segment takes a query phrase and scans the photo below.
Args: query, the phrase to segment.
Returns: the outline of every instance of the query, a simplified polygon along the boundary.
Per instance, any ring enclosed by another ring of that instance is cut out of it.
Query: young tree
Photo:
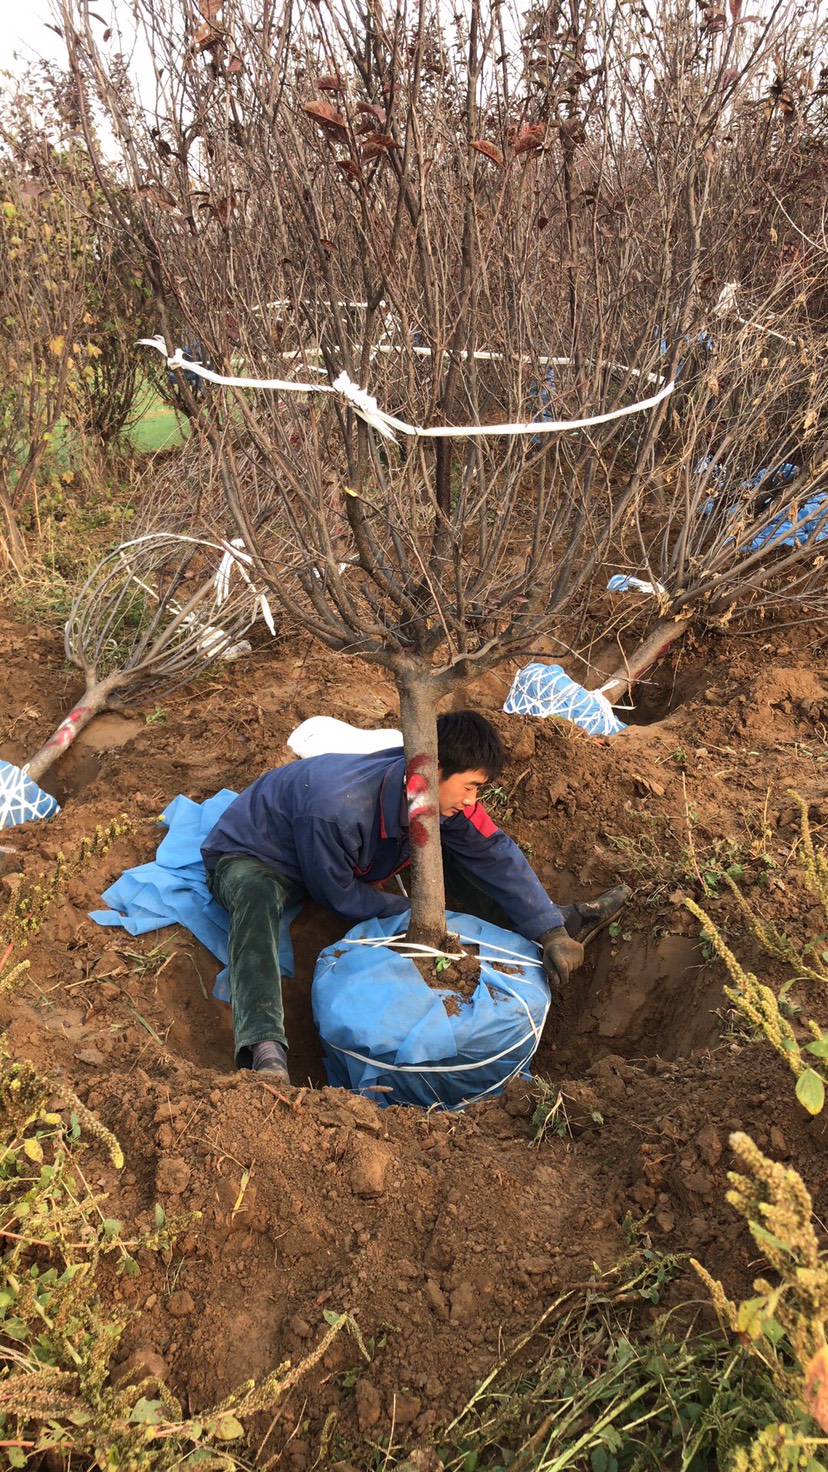
[[[756,102],[736,109],[712,141],[709,244],[704,265],[713,303],[701,332],[689,337],[658,447],[659,483],[626,548],[628,570],[652,582],[662,616],[617,672],[614,699],[692,622],[726,625],[737,613],[753,610],[760,619],[781,612],[795,623],[820,615],[828,604],[828,506],[826,422],[828,411],[828,255],[822,230],[825,211],[825,164],[828,153],[823,80],[814,75],[809,60],[824,41],[824,23],[815,15],[786,30]],[[728,238],[726,223],[737,219],[737,234]]]
[[[129,84],[123,37],[104,38],[84,4],[63,0],[64,30],[89,148],[95,105],[105,110],[133,196],[133,241],[152,276],[167,350],[197,341],[219,375],[309,384],[305,393],[216,386],[195,425],[210,445],[230,512],[267,588],[289,618],[328,645],[390,668],[398,686],[412,809],[412,931],[416,939],[438,941],[446,928],[437,807],[436,704],[451,688],[555,631],[584,601],[596,572],[635,520],[666,400],[660,394],[703,307],[699,292],[712,134],[761,66],[777,17],[746,27],[664,0],[654,14],[592,0],[556,0],[533,11],[522,25],[494,0],[466,0],[449,16],[434,0],[250,7],[241,0],[137,0],[139,39],[152,64],[151,94],[139,100]],[[258,527],[277,524],[287,551],[271,561]],[[656,400],[650,412],[610,417],[640,400]],[[377,416],[376,405],[400,416],[390,427]],[[580,427],[547,433],[551,424],[575,420]]]
[[[7,148],[0,155],[0,295],[4,304],[0,321],[0,448],[0,510],[3,526],[0,542],[0,564],[12,565],[21,573],[27,557],[26,521],[37,530],[39,517],[37,478],[66,406],[73,380],[86,369],[88,359],[77,341],[85,309],[84,259],[87,231],[83,217],[41,177],[37,168],[23,170],[19,157]]]
[[[95,176],[72,109],[72,87],[46,63],[29,68],[5,94],[0,113],[0,335],[0,457],[4,471],[0,480],[0,561],[22,570],[28,555],[29,533],[40,534],[39,481],[68,422],[97,448],[115,438],[128,418],[136,387],[134,340],[146,297],[141,281],[124,255],[128,237],[120,233]]]

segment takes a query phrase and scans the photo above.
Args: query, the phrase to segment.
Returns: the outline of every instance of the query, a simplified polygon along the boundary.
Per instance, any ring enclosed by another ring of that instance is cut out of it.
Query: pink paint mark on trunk
[[[63,721],[45,744],[45,749],[53,747],[62,748],[70,744],[75,738],[78,728],[84,724],[89,712],[89,708],[84,706],[77,706]]]
[[[414,795],[426,792],[430,785],[428,777],[424,774],[419,772],[414,772],[407,778],[406,785],[407,793],[410,799]]]

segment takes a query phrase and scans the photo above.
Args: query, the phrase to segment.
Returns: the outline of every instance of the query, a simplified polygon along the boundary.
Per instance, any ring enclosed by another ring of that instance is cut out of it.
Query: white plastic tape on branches
[[[785,335],[766,325],[743,317],[736,311],[737,297],[741,284],[737,280],[724,285],[713,308],[714,316],[723,316],[732,315],[740,325],[753,328],[777,339],[787,344],[796,345],[795,339]]]
[[[270,633],[275,635],[275,625],[271,608],[265,595],[259,591],[247,569],[253,566],[253,557],[246,551],[243,539],[237,538],[229,541],[221,537],[216,541],[190,536],[183,533],[160,533],[150,532],[121,544],[117,550],[122,554],[130,548],[139,547],[146,542],[167,540],[175,544],[184,543],[217,551],[223,554],[213,580],[215,591],[215,605],[219,610],[229,595],[231,572],[237,571],[250,590],[252,596]],[[208,625],[204,629],[206,649],[218,642],[215,638],[216,630]],[[185,621],[194,621],[192,616]]]
[[[646,399],[605,413],[572,420],[533,419],[529,421],[486,425],[417,426],[385,412],[369,392],[352,381],[344,370],[331,384],[305,383],[276,378],[263,379],[221,374],[185,357],[182,348],[169,357],[163,337],[140,340],[140,344],[154,349],[165,356],[169,369],[179,369],[216,385],[281,392],[336,394],[371,427],[388,440],[396,440],[398,434],[418,438],[469,438],[560,433],[593,427],[654,408],[674,391],[675,379],[662,384],[656,393]],[[542,359],[540,363],[570,363],[570,359]],[[640,370],[620,369],[640,377]],[[646,374],[648,380],[658,382],[658,375]],[[498,355],[475,353],[474,357],[494,357]]]

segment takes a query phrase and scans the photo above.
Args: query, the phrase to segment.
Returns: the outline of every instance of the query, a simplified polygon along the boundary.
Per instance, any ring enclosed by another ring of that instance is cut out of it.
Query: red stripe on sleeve
[[[483,837],[490,837],[498,831],[498,827],[492,820],[481,803],[478,802],[462,810],[464,815]]]

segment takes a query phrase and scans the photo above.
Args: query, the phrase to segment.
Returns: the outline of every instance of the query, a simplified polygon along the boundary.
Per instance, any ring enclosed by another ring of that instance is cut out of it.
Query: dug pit
[[[150,1363],[195,1415],[249,1376],[264,1376],[288,1356],[296,1364],[326,1329],[324,1314],[348,1309],[372,1347],[368,1366],[345,1337],[261,1425],[251,1417],[251,1442],[293,1472],[313,1467],[323,1427],[334,1425],[340,1460],[371,1441],[425,1439],[461,1409],[502,1348],[526,1334],[558,1294],[627,1256],[632,1236],[671,1256],[693,1252],[734,1298],[751,1294],[756,1247],[726,1202],[729,1131],[743,1128],[774,1158],[797,1165],[824,1220],[827,1178],[824,1126],[797,1105],[785,1060],[721,1031],[723,969],[697,948],[698,927],[681,905],[697,861],[723,842],[767,853],[784,885],[793,837],[786,788],[824,793],[826,749],[815,722],[823,697],[788,666],[817,659],[809,647],[785,648],[779,635],[768,705],[747,643],[711,641],[702,692],[675,687],[686,699],[660,720],[607,743],[555,725],[503,717],[490,707],[511,752],[502,785],[510,809],[492,813],[520,843],[550,893],[563,903],[626,880],[635,891],[617,933],[599,936],[567,991],[556,995],[535,1066],[548,1091],[517,1084],[460,1116],[390,1108],[324,1087],[324,1069],[309,1002],[315,955],[348,927],[309,906],[292,928],[297,972],[284,988],[293,1075],[314,1085],[284,1098],[260,1080],[233,1072],[229,1009],[210,997],[218,963],[180,929],[139,936],[97,928],[85,915],[119,873],[152,857],[160,836],[154,818],[180,790],[199,801],[225,785],[236,790],[285,756],[285,737],[304,716],[327,709],[356,724],[375,725],[393,708],[393,690],[357,663],[291,650],[267,668],[240,664],[166,708],[168,720],[104,755],[101,768],[49,824],[10,836],[3,901],[52,872],[58,849],[72,856],[96,827],[127,811],[134,829],[74,874],[27,948],[30,969],[17,986],[0,993],[0,1022],[11,1052],[76,1091],[121,1141],[127,1161],[121,1173],[90,1153],[90,1181],[134,1237],[154,1229],[156,1205],[189,1221],[166,1256],[141,1250],[139,1278],[123,1277],[106,1256],[100,1286],[106,1313],[129,1318],[113,1373]],[[22,636],[10,645],[5,681],[16,711],[36,699],[38,714],[12,740],[57,723],[74,695],[28,654],[34,641]],[[752,970],[762,962],[721,898],[706,901]],[[673,1286],[674,1301],[701,1305],[707,1297],[688,1268]],[[561,1089],[569,1126],[544,1128],[538,1110]],[[758,890],[763,903],[790,904],[790,890]]]

